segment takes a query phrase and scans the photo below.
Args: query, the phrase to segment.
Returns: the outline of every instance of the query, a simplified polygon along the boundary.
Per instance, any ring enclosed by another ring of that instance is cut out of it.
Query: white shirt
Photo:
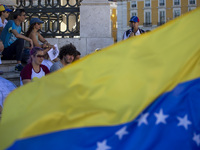
[[[123,38],[122,39],[124,40],[130,37],[131,32],[132,34],[132,29],[127,30],[125,33],[124,31]],[[140,35],[141,34],[139,28],[135,34],[135,36]],[[126,33],[126,32],[130,32],[129,33],[127,36]]]
[[[48,60],[44,59],[42,62],[43,66],[44,64],[50,71],[50,69],[53,64],[50,60]]]
[[[141,34],[139,30],[139,28],[135,34],[136,36]]]
[[[8,21],[5,19],[3,24],[2,21],[1,16],[0,18],[0,27],[3,27],[3,29],[6,25]]]

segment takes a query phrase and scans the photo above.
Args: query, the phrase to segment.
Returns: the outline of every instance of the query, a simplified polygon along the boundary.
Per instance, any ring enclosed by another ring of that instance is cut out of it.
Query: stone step
[[[18,88],[20,85],[20,79],[12,79],[8,80],[10,81],[16,85]]]
[[[20,72],[17,72],[13,71],[11,72],[5,72],[1,75],[0,76],[7,79],[18,78],[20,77]]]
[[[1,75],[0,76],[1,77],[2,77],[12,82],[17,86],[20,86],[20,72],[16,72],[12,71],[14,72],[5,72]]]
[[[17,64],[17,61],[15,60],[1,60],[2,64]]]
[[[15,60],[2,60],[2,62],[1,60],[2,64],[0,64],[0,70],[4,72],[13,72],[15,69],[15,65],[16,67],[17,61]]]
[[[17,61],[15,60],[2,60],[2,62],[1,60],[2,64],[0,64],[0,71],[3,71],[3,74],[1,75],[0,76],[12,82],[17,86],[20,86],[20,72],[15,72],[15,67],[17,63]]]
[[[6,64],[8,65],[2,64],[4,65],[1,64],[0,66],[0,70],[4,72],[11,72],[15,71],[15,65]]]

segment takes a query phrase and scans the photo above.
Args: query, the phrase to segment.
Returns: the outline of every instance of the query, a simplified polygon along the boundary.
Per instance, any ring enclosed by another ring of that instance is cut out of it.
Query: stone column
[[[118,1],[117,4],[117,15],[118,13],[117,18],[118,25],[117,36],[117,41],[123,40],[122,39],[123,33],[128,29],[127,22],[127,2],[125,1]]]
[[[113,44],[114,43],[113,39],[111,35],[111,27],[110,10],[110,6],[108,0],[83,0],[80,7],[80,37],[83,41],[85,38],[86,42],[86,48],[87,54],[91,53],[92,52],[97,48],[103,48]]]

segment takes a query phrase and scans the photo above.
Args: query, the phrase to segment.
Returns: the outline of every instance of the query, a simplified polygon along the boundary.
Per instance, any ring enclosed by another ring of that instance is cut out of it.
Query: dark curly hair
[[[74,55],[75,57],[76,53],[76,48],[71,42],[70,44],[64,45],[64,46],[60,48],[59,58],[62,59],[64,55],[65,57],[67,54],[70,55]]]

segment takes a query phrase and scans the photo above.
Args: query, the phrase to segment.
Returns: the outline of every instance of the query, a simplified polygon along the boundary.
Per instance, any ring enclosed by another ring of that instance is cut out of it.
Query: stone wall
[[[114,43],[114,41],[111,34],[111,27],[110,10],[110,6],[108,1],[106,0],[83,0],[80,7],[80,38],[50,38],[46,39],[51,43],[54,44],[58,44],[59,48],[66,44],[67,44],[71,43],[75,45],[78,51],[79,50],[80,51],[82,55],[80,56],[84,56],[93,52],[94,52],[95,49],[100,48],[104,48]]]

